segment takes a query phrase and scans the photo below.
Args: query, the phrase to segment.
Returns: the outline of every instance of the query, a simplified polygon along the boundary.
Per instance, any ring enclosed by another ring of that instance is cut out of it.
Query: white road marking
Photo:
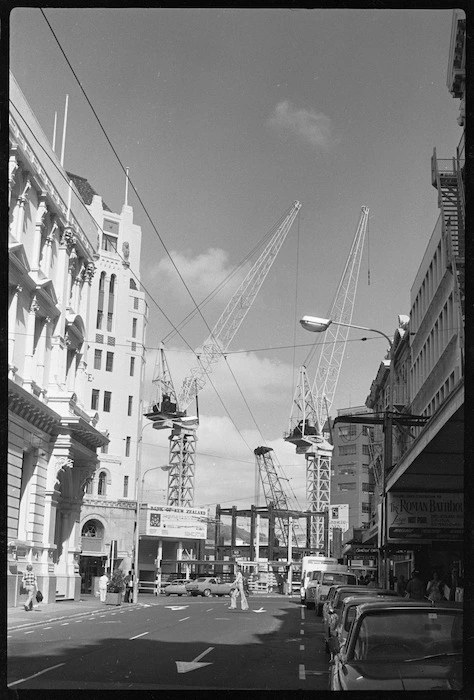
[[[299,680],[306,680],[305,668],[303,664],[300,664],[299,667]]]
[[[66,626],[70,624],[67,622],[65,623],[61,623],[61,626]]]
[[[203,652],[190,662],[176,661],[177,669],[178,673],[186,673],[190,671],[195,670],[205,665],[211,665],[211,662],[200,662],[200,658],[201,659],[211,651],[215,648],[214,647],[210,647]]]
[[[33,675],[26,678],[20,679],[12,683],[8,684],[8,688],[21,683],[25,682],[33,678],[43,674],[49,671],[62,666],[66,664],[65,663],[61,663],[43,670],[34,674]]]
[[[50,626],[42,628],[45,630],[52,629],[52,627]]]
[[[34,632],[34,630],[32,631],[28,631],[24,632],[25,636],[27,634],[30,634]]]
[[[212,611],[214,609],[210,608],[212,609],[207,609],[206,612]]]
[[[190,616],[183,618],[178,621],[182,622],[180,621],[184,621],[191,618],[190,617]]]
[[[301,644],[303,645],[300,645],[300,651],[304,651],[305,649],[305,645]]]
[[[305,618],[305,606],[302,606],[301,609],[301,619],[304,620]]]
[[[148,634],[149,634],[149,632],[146,632],[142,633],[131,638],[128,639],[133,640],[139,638]]]

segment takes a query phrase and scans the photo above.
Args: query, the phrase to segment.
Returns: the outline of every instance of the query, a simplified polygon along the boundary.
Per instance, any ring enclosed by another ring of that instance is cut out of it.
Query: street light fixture
[[[358,325],[345,323],[324,318],[305,315],[300,321],[301,326],[306,330],[312,332],[325,332],[331,324],[377,333],[385,338],[389,344],[389,357],[390,361],[389,372],[389,392],[386,410],[384,412],[384,454],[382,474],[382,519],[380,531],[381,533],[381,545],[385,545],[385,523],[386,513],[385,502],[386,496],[385,492],[386,478],[387,471],[391,468],[393,450],[392,439],[393,417],[393,398],[394,376],[394,355],[393,342],[391,338],[383,332],[379,330]],[[384,566],[383,576],[387,579],[387,573]]]

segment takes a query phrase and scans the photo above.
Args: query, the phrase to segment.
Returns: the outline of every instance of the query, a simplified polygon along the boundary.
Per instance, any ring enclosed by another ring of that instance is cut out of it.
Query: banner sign
[[[389,493],[387,495],[387,524],[388,542],[396,541],[431,540],[462,540],[464,524],[464,511],[463,504],[464,498],[462,493]]]
[[[205,509],[174,506],[154,505],[147,505],[146,514],[146,527],[145,534],[155,536],[162,538],[205,540],[207,536],[207,527],[208,511]]]
[[[339,528],[343,533],[349,529],[349,504],[339,504],[337,505],[331,505],[329,508],[329,527],[330,533],[335,528]]]

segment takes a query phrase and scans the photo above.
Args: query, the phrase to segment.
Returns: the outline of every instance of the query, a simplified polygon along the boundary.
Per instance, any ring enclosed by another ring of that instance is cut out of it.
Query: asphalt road
[[[145,604],[108,607],[95,614],[10,631],[7,638],[8,650],[8,686],[13,689],[142,689],[215,690],[219,689],[282,690],[325,690],[328,682],[328,658],[323,649],[321,619],[312,611],[307,611],[295,599],[251,597],[249,611],[229,610],[229,598],[190,598],[171,596]]]

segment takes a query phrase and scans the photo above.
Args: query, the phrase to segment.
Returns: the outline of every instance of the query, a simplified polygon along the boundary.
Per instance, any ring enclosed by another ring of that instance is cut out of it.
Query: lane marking
[[[45,669],[30,676],[26,678],[20,679],[9,684],[7,684],[9,688],[20,683],[22,683],[45,673],[49,671],[65,665],[65,662]]]
[[[302,628],[300,631],[300,635],[304,635],[304,631]]]
[[[42,628],[45,630],[52,629],[52,627],[50,626]]]
[[[182,622],[180,621],[184,621],[191,618],[190,617],[190,616],[183,618],[178,621]]]
[[[69,624],[67,621],[66,623],[62,623],[61,626],[65,626],[69,625]]]
[[[301,619],[304,620],[305,618],[305,610],[306,610],[305,606],[302,606],[300,610],[301,610]]]
[[[206,665],[212,665],[212,662],[200,662],[200,658],[201,659],[211,651],[215,648],[214,647],[210,647],[203,652],[190,662],[176,661],[176,664],[178,673],[186,673],[197,669]]]
[[[299,667],[299,680],[306,680],[306,677],[304,664],[300,664]]]
[[[212,611],[214,609],[210,608],[212,609],[207,609],[206,612]]]
[[[305,649],[305,645],[303,644],[301,645],[300,646],[300,651],[304,651]]]
[[[149,632],[146,632],[142,633],[131,638],[128,639],[133,640],[139,638],[148,634],[149,634]]]

